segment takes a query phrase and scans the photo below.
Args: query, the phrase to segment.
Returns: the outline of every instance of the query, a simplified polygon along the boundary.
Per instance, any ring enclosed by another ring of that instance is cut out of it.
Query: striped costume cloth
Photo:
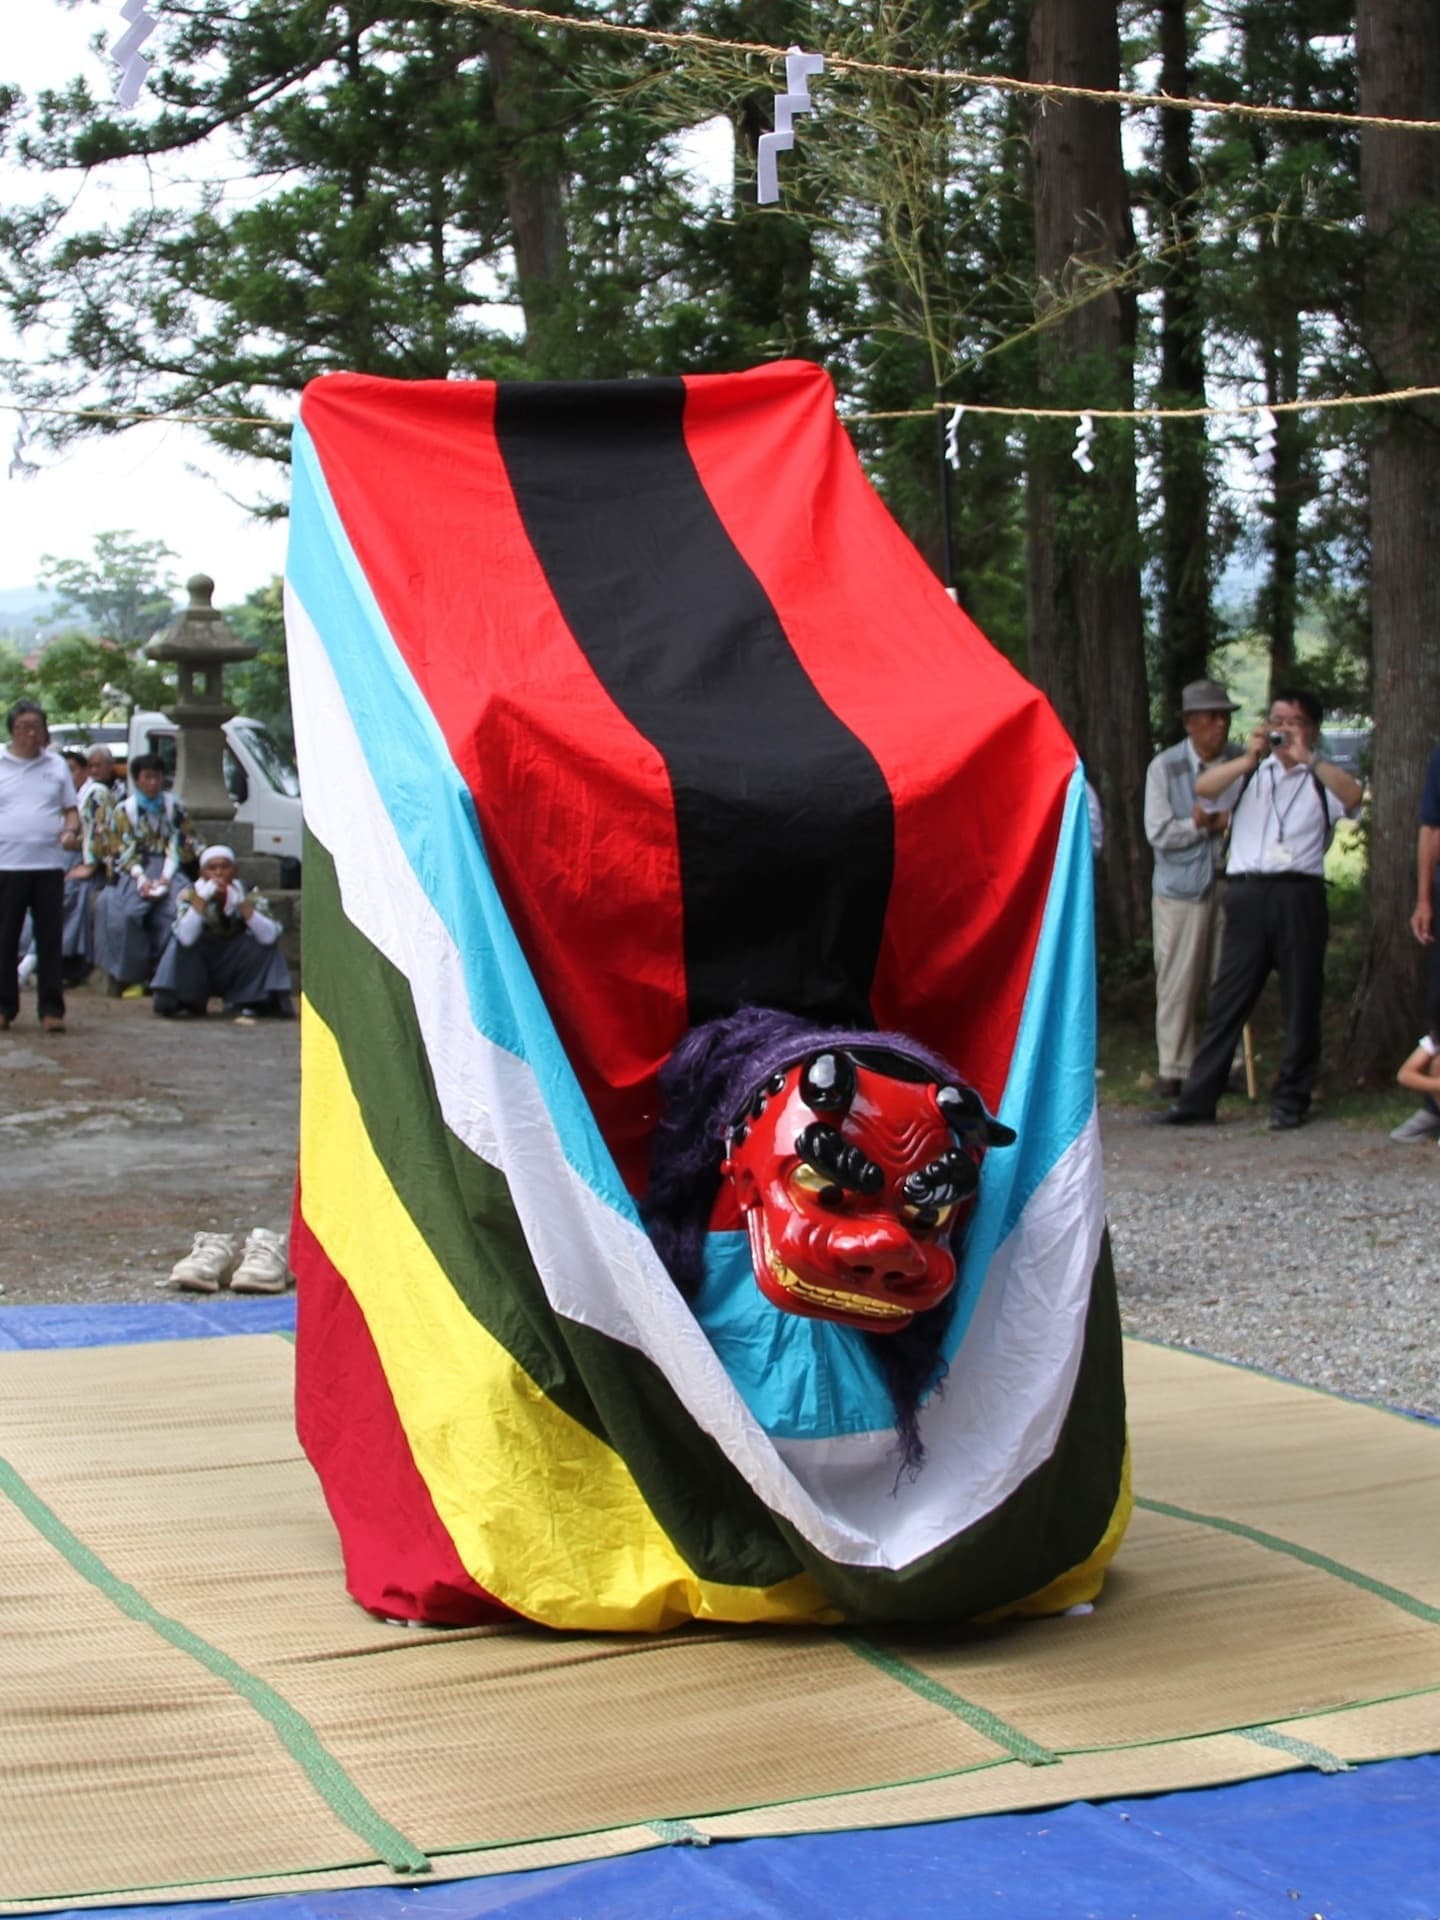
[[[1095,1118],[1092,887],[1084,786],[1073,749],[1046,703],[955,609],[864,479],[820,369],[787,362],[736,375],[583,384],[405,383],[334,374],[307,388],[297,431],[287,593],[289,657],[306,820],[300,1177],[291,1257],[299,1279],[297,1422],[340,1533],[350,1592],[373,1611],[446,1623],[516,1615],[562,1628],[656,1630],[694,1617],[727,1621],[959,1620],[1017,1606],[1046,1611],[1094,1595],[1129,1514],[1123,1391]],[[964,1244],[944,1382],[920,1411],[924,1466],[898,1473],[893,1412],[864,1333],[775,1310],[756,1290],[738,1218],[714,1217],[700,1296],[682,1300],[640,1223],[659,1068],[686,1028],[747,1003],[912,1036],[956,1065],[1020,1138],[988,1156]]]

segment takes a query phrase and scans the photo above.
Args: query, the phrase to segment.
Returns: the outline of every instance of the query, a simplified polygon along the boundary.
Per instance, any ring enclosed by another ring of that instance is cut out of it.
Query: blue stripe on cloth
[[[1000,1116],[1018,1132],[1016,1145],[986,1155],[979,1201],[967,1233],[957,1308],[948,1343],[950,1356],[958,1349],[981,1294],[995,1251],[1018,1223],[1028,1200],[1086,1127],[1094,1107],[1095,1044],[1093,870],[1083,772],[1078,767],[1066,798],[1053,875]],[[694,1310],[746,1405],[766,1431],[782,1439],[810,1439],[845,1432],[887,1431],[894,1423],[893,1403],[864,1334],[853,1328],[759,1309],[746,1233],[728,1232],[708,1236],[705,1281]]]
[[[408,862],[460,955],[474,1027],[489,1041],[527,1063],[535,1077],[569,1163],[603,1202],[632,1223],[639,1219],[569,1063],[505,910],[486,859],[472,797],[450,755],[443,733],[402,658],[350,543],[307,430],[296,425],[287,576],[323,642],[380,796]]]
[[[987,1153],[977,1207],[969,1227],[957,1306],[947,1339],[947,1354],[953,1357],[970,1325],[995,1251],[1016,1227],[1031,1197],[1088,1125],[1095,1108],[1096,994],[1093,859],[1083,768],[1077,765],[1068,793],[1047,902],[999,1117],[1017,1132],[1015,1145]]]

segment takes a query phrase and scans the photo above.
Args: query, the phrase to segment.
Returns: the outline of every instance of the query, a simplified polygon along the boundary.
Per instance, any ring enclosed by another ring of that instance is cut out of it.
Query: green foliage
[[[60,609],[54,619],[70,622],[41,646],[34,670],[24,670],[24,691],[41,701],[53,721],[94,721],[136,706],[165,706],[174,688],[169,670],[144,658],[143,645],[171,619],[175,582],[163,563],[174,555],[160,540],[140,540],[125,531],[108,531],[95,536],[90,559],[44,557],[40,582],[56,594]],[[83,627],[73,617],[79,613],[86,617]]]
[[[608,0],[568,0],[541,26],[417,0],[150,0],[160,26],[144,115],[119,115],[78,81],[23,108],[13,89],[0,89],[0,140],[54,190],[36,205],[0,209],[0,301],[46,357],[12,374],[22,395],[206,413],[221,446],[284,463],[290,400],[310,377],[339,368],[405,378],[624,376],[733,368],[793,353],[825,362],[850,413],[1035,402],[1046,343],[1076,308],[1138,286],[1153,300],[1177,248],[1199,247],[1211,398],[1270,390],[1275,397],[1364,382],[1356,322],[1360,264],[1355,134],[1207,116],[1193,123],[1198,182],[1188,198],[1168,190],[1158,138],[1134,173],[1144,253],[1102,274],[1079,265],[1063,287],[1035,285],[1027,107],[1006,93],[830,65],[782,166],[782,203],[754,205],[753,157],[780,75],[768,60],[693,45],[674,49],[575,33],[569,11],[612,12]],[[1285,416],[1275,488],[1259,486],[1244,455],[1211,454],[1212,562],[1238,538],[1268,563],[1258,620],[1276,645],[1317,596],[1336,635],[1326,683],[1359,699],[1364,677],[1365,425]],[[1035,432],[967,412],[943,522],[937,420],[864,420],[855,432],[868,471],[928,561],[942,569],[947,531],[962,602],[1013,659],[1027,659],[1024,478],[1038,451],[1068,476],[1073,424]],[[812,46],[894,66],[1022,75],[1033,5],[1014,0],[957,6],[922,0],[652,0],[644,22],[708,35]],[[1194,92],[1307,106],[1353,107],[1352,9],[1334,0],[1302,0],[1295,7],[1190,8]],[[155,165],[155,188],[142,211],[109,223],[70,215],[72,168],[103,172],[129,158]],[[1056,400],[1095,407],[1129,384],[1154,393],[1160,365],[1152,315],[1144,306],[1135,368],[1046,365]],[[1153,555],[1111,524],[1104,485],[1067,491],[1065,538],[1148,570]],[[676,142],[713,115],[729,120],[735,149],[730,177],[686,190]],[[1433,279],[1440,222],[1430,209],[1389,242],[1405,271]],[[1166,469],[1150,434],[1147,540],[1160,543]],[[1124,7],[1129,59],[1153,55],[1154,9]],[[168,157],[216,184],[200,198],[165,186]],[[1132,430],[1100,422],[1094,452],[1102,477]],[[55,419],[56,440],[104,426]],[[1241,449],[1249,428],[1214,433]],[[257,706],[265,670],[248,669]],[[265,698],[284,711],[280,677]]]
[[[260,649],[255,658],[230,669],[226,679],[227,695],[238,712],[263,721],[291,753],[294,745],[283,607],[283,582],[277,577],[264,587],[251,592],[243,605],[226,609],[226,617],[233,629],[244,639]]]
[[[31,697],[32,677],[19,650],[8,644],[0,644],[0,711],[5,711],[17,700],[23,697]]]
[[[58,635],[44,648],[28,684],[32,696],[38,699],[52,721],[95,721],[108,716],[117,717],[134,707],[165,707],[174,691],[174,681],[165,669],[93,636],[75,631]]]
[[[97,534],[91,560],[63,559],[48,555],[42,557],[40,583],[56,594],[61,617],[83,611],[95,638],[125,651],[141,646],[171,619],[176,583],[162,562],[175,557],[172,549],[159,540],[141,540],[122,530]]]

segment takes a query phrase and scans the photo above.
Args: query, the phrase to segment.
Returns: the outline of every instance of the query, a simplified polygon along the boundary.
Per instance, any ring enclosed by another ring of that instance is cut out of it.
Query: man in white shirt
[[[1286,1025],[1281,1068],[1271,1090],[1270,1128],[1281,1131],[1301,1126],[1307,1117],[1320,1058],[1325,952],[1329,932],[1322,863],[1337,820],[1358,814],[1363,792],[1360,780],[1315,752],[1324,710],[1309,691],[1285,689],[1273,695],[1267,720],[1253,731],[1241,756],[1208,768],[1195,779],[1197,798],[1230,804],[1231,825],[1222,949],[1206,1026],[1193,1066],[1173,1107],[1151,1117],[1160,1124],[1184,1126],[1213,1122],[1237,1041],[1271,971],[1278,975]]]
[[[1155,756],[1146,771],[1143,824],[1154,855],[1152,886],[1152,929],[1156,984],[1157,1096],[1176,1098],[1195,1058],[1200,1036],[1200,1009],[1218,964],[1221,926],[1221,850],[1230,815],[1225,805],[1197,798],[1196,779],[1209,765],[1238,757],[1241,750],[1228,742],[1231,715],[1238,710],[1224,686],[1208,678],[1184,686],[1181,709],[1185,738]]]
[[[21,699],[5,716],[10,743],[0,753],[0,1030],[9,1029],[19,1012],[18,956],[21,931],[27,910],[31,916],[37,953],[36,985],[39,1016],[46,1032],[63,1032],[65,1010],[61,978],[64,874],[81,842],[76,790],[64,759],[49,748],[46,715],[36,703]]]

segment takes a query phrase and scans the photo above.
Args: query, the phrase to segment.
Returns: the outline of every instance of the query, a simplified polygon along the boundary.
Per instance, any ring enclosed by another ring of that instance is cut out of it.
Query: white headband
[[[233,865],[237,864],[235,855],[232,849],[225,845],[217,843],[206,847],[202,850],[199,859],[199,863],[202,869],[207,862],[213,858],[225,858]]]

